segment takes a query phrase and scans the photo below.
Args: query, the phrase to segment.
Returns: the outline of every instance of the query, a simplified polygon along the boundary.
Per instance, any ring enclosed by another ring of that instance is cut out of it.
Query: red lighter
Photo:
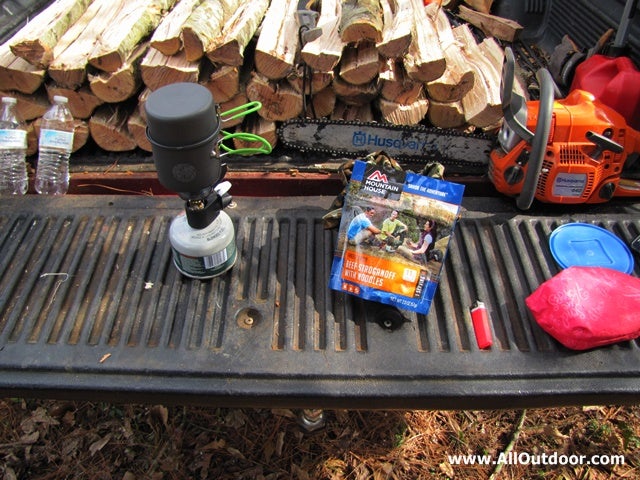
[[[492,337],[488,314],[484,303],[480,301],[475,301],[470,310],[472,322],[478,347],[481,349],[489,348],[492,344]]]

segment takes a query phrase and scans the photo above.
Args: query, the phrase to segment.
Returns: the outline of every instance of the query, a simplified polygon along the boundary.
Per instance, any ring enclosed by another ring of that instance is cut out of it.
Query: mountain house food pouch
[[[425,314],[429,309],[438,284],[443,264],[459,213],[465,186],[409,172],[400,171],[357,160],[347,188],[330,278],[330,288],[366,299]]]

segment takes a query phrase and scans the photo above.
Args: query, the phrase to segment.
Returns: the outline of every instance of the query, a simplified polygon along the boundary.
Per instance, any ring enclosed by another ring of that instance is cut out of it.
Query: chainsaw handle
[[[514,90],[515,66],[515,57],[511,47],[506,47],[501,79],[501,96],[503,116],[505,121],[517,136],[529,143],[533,140],[534,133],[529,130],[526,126],[527,116],[527,107],[525,98],[518,94]]]
[[[517,196],[516,203],[519,209],[525,210],[529,209],[534,199],[548,141],[552,122],[552,117],[554,101],[554,83],[551,75],[547,69],[541,69],[536,73],[536,77],[540,86],[540,93],[538,117],[535,132],[531,141],[531,149],[527,165],[527,169],[521,193]]]

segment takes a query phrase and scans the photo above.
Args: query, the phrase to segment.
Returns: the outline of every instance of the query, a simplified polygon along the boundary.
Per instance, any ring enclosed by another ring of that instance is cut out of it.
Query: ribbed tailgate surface
[[[167,233],[170,221],[183,207],[177,198],[83,196],[56,198],[29,196],[23,199],[1,198],[0,227],[0,391],[5,393],[249,405],[450,408],[559,404],[587,401],[637,401],[640,397],[640,357],[638,340],[579,354],[560,347],[535,324],[523,301],[538,285],[559,271],[548,248],[548,237],[556,226],[573,220],[597,223],[629,242],[640,232],[639,217],[624,212],[537,216],[515,213],[508,202],[466,198],[464,215],[457,227],[433,307],[427,316],[405,313],[406,321],[393,329],[382,328],[385,310],[326,288],[336,233],[322,228],[321,218],[331,198],[238,198],[236,207],[227,210],[235,221],[239,261],[229,273],[209,281],[188,280],[173,267]],[[477,349],[468,309],[476,298],[485,302],[491,315],[494,346],[485,352]]]

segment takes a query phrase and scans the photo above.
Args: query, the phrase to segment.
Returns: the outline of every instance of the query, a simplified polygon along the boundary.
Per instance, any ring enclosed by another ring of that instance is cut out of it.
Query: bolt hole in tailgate
[[[482,408],[599,403],[636,403],[640,394],[640,344],[636,340],[579,353],[563,348],[539,328],[525,306],[524,298],[558,270],[548,247],[548,237],[555,227],[571,221],[591,222],[612,231],[629,243],[640,231],[637,203],[620,203],[563,213],[560,207],[521,214],[506,200],[491,198],[465,198],[464,213],[456,229],[433,306],[427,316],[404,312],[405,322],[383,322],[380,307],[328,289],[328,275],[337,232],[324,230],[321,221],[331,197],[260,198],[238,197],[236,207],[228,210],[237,228],[238,262],[228,274],[205,281],[187,279],[173,267],[167,235],[169,222],[183,207],[175,197],[69,195],[61,198],[4,199],[0,222],[0,388],[1,394],[128,401],[154,401],[228,405],[363,408]],[[490,313],[493,346],[486,351],[477,349],[468,307],[479,297]]]

